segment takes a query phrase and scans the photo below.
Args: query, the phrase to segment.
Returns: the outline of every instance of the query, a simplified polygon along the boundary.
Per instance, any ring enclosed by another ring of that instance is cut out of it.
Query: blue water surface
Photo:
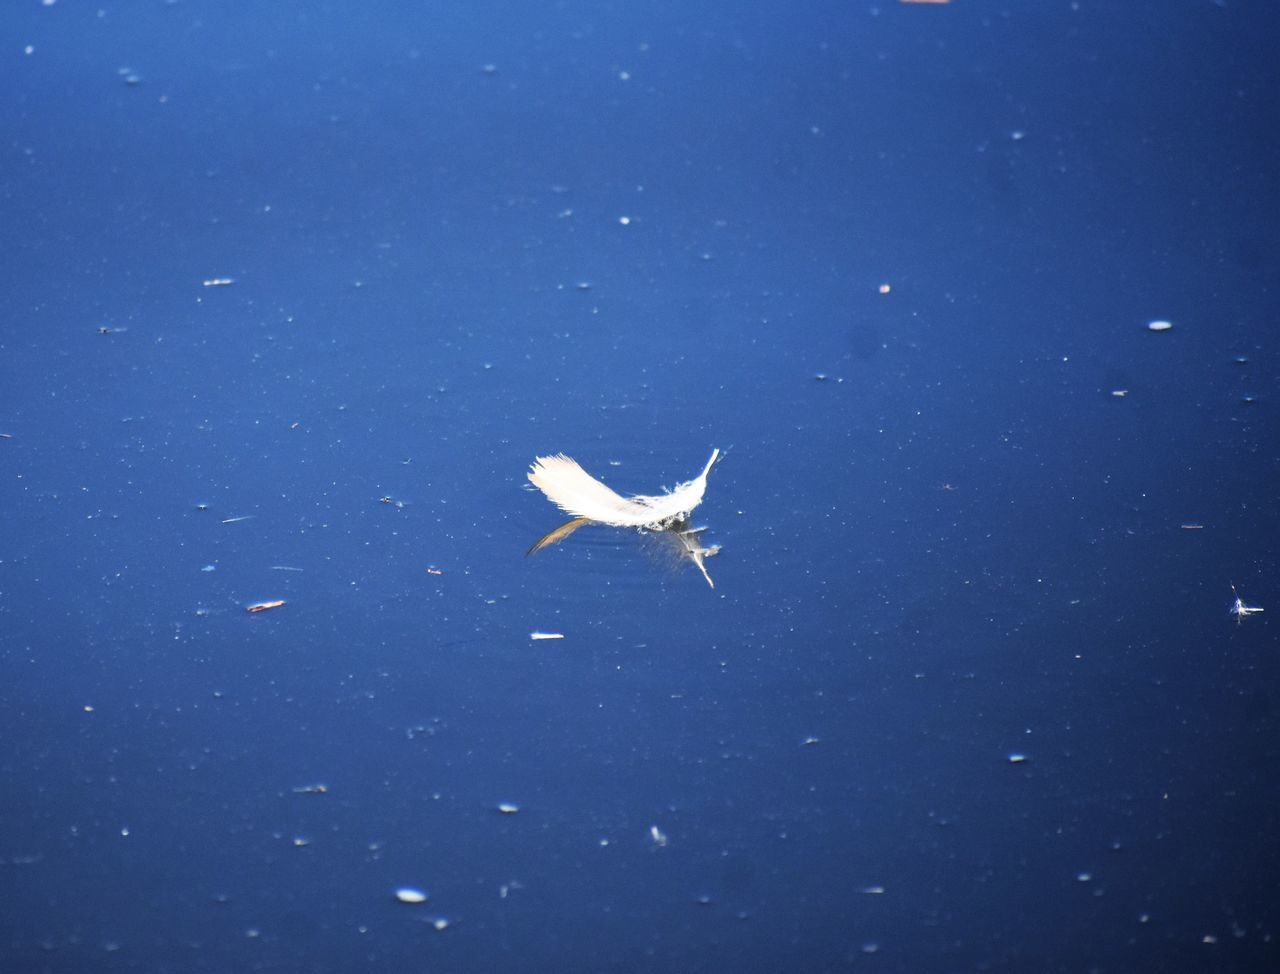
[[[3,972],[446,971],[1259,971],[1280,969],[1280,708],[1276,283],[1280,271],[1277,10],[1264,0],[996,3],[406,3],[21,0],[0,12],[0,201],[4,231],[0,360],[0,967]],[[524,479],[534,457],[564,451],[619,491],[652,493],[698,474],[713,448],[725,450],[697,512],[716,588],[655,538],[593,526],[527,559],[525,549],[564,517]]]

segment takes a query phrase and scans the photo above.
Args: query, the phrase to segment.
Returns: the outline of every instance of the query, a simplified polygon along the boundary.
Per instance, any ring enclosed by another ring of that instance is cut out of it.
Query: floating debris
[[[547,640],[564,639],[563,633],[534,631],[530,633],[530,640]]]
[[[428,567],[425,569],[426,573],[437,576],[440,576],[444,574],[443,570],[438,569],[433,567]]]
[[[589,474],[573,459],[563,454],[537,457],[527,476],[530,482],[572,518],[539,539],[525,554],[530,554],[564,539],[584,525],[593,524],[633,528],[643,533],[661,534],[676,540],[684,555],[696,565],[712,589],[714,584],[705,567],[705,559],[719,553],[719,545],[704,547],[698,538],[703,529],[690,526],[689,515],[702,501],[709,472],[720,456],[720,449],[714,449],[702,473],[661,495],[634,495],[626,499]]]
[[[1171,330],[1173,326],[1172,322],[1165,320],[1154,320],[1147,323],[1148,330],[1155,332],[1161,332]]]
[[[1013,752],[1008,755],[1007,759],[1010,764],[1018,764],[1025,763],[1028,759],[1025,754],[1018,752]]]
[[[215,564],[206,564],[200,569],[202,573],[207,573],[216,571],[217,567]]]
[[[238,523],[252,519],[257,515],[244,515],[240,516],[235,516],[221,520],[221,523],[226,524]]]
[[[1244,619],[1250,615],[1261,613],[1265,611],[1262,607],[1250,606],[1244,603],[1235,588],[1234,584],[1232,584],[1232,590],[1235,597],[1230,612],[1237,617],[1237,625],[1241,624]]]
[[[1112,397],[1123,398],[1128,395],[1128,389],[1116,389],[1111,392]]]
[[[882,295],[891,293],[891,285],[888,283],[881,283],[878,287],[878,293],[882,294]]]
[[[217,277],[215,278],[205,279],[202,283],[204,287],[223,287],[235,284],[235,279],[228,277]]]
[[[278,608],[286,604],[284,600],[272,600],[256,603],[246,606],[246,611],[250,613],[258,613],[273,609]]]
[[[501,802],[496,805],[496,810],[505,815],[512,815],[517,813],[521,810],[518,804],[510,802]]]
[[[871,886],[862,887],[860,891],[865,894],[876,895],[881,895],[885,893],[885,887],[880,885],[873,885]]]
[[[291,789],[294,794],[325,794],[329,791],[327,785],[319,782],[314,784],[296,786]]]
[[[437,931],[444,931],[450,926],[450,922],[447,918],[438,916],[430,919],[431,926]]]
[[[407,904],[420,904],[426,902],[428,895],[424,890],[414,887],[406,887],[397,888],[394,892],[394,896],[399,902]]]
[[[299,567],[283,565],[272,565],[269,570],[296,572],[302,572],[306,569]]]
[[[1202,530],[1205,526],[1200,523],[1183,523],[1179,527],[1184,530]]]
[[[668,846],[669,836],[656,825],[651,825],[649,831],[649,837],[655,848],[662,848]]]

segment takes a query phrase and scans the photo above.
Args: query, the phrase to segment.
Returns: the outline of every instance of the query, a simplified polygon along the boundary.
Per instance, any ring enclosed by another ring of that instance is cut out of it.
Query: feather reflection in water
[[[664,494],[623,497],[585,471],[577,462],[562,454],[536,458],[527,477],[545,496],[573,518],[542,537],[528,550],[527,555],[560,541],[587,524],[633,528],[643,532],[660,533],[674,544],[681,555],[694,563],[710,586],[714,584],[706,569],[705,560],[719,552],[719,546],[704,547],[699,537],[704,529],[691,527],[688,515],[702,502],[708,474],[721,454],[716,448],[701,473],[693,479],[679,484]]]

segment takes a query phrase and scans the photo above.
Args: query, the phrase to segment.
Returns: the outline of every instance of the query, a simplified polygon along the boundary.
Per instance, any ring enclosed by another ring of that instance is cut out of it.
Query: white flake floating
[[[1230,612],[1236,616],[1237,626],[1246,618],[1251,615],[1264,612],[1263,607],[1246,605],[1239,595],[1233,583],[1232,588],[1234,599]]]

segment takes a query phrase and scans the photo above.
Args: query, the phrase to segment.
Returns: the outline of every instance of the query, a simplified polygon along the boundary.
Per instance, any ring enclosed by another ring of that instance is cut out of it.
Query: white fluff
[[[719,450],[715,449],[700,475],[659,496],[638,495],[626,499],[586,472],[576,461],[562,454],[537,458],[528,474],[529,481],[565,512],[576,517],[611,526],[659,530],[685,519],[702,501],[708,473],[719,456]]]

